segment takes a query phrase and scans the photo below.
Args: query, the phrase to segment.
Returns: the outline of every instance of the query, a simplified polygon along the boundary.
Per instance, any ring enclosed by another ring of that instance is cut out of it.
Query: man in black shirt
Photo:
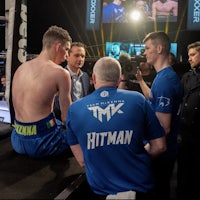
[[[191,66],[191,70],[183,75],[182,81],[184,88],[184,95],[182,104],[181,109],[181,130],[180,145],[178,159],[177,184],[178,182],[178,200],[194,200],[199,194],[200,167],[200,150],[199,146],[200,138],[200,42],[194,42],[188,46],[188,54],[189,58],[188,60]]]

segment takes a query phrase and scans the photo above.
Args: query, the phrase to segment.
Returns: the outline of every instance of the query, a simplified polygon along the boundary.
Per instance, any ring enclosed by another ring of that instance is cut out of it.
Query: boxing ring
[[[19,65],[25,61],[26,61],[27,51],[26,53],[27,41],[27,4],[26,0],[5,0],[5,20],[6,24],[5,29],[5,38],[6,60],[6,85],[5,98],[8,104],[8,105],[10,111],[11,123],[13,122],[14,114],[14,112],[12,104],[12,94],[11,90],[12,84],[12,79],[15,72]]]

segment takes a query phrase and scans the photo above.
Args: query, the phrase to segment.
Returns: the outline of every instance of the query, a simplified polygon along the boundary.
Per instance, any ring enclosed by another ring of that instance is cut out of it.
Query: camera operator
[[[138,91],[138,92],[142,93],[140,86],[135,76],[136,72],[138,68],[141,70],[143,78],[147,85],[148,85],[150,88],[156,74],[155,70],[154,69],[151,65],[146,62],[146,58],[143,56],[136,56],[133,58],[127,53],[122,53],[119,58],[122,68],[122,80],[120,83],[118,88],[123,89]]]

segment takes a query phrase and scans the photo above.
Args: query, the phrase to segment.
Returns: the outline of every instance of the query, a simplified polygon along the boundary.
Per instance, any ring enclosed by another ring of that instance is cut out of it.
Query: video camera
[[[135,76],[136,72],[140,65],[140,62],[146,62],[146,57],[144,56],[134,56],[136,57],[131,57],[131,59],[127,60],[129,59],[125,60],[125,59],[120,61],[122,68],[122,73],[124,76],[126,80],[133,79],[135,79]]]

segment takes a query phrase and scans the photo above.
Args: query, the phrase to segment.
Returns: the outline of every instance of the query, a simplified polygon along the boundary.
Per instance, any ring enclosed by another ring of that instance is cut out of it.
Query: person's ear
[[[157,45],[157,50],[158,54],[161,54],[163,50],[163,49],[162,45]]]
[[[92,76],[93,84],[96,84],[96,76],[93,72]]]
[[[60,47],[61,47],[61,43],[57,42],[56,44],[55,42],[55,48],[56,52],[58,52]]]

